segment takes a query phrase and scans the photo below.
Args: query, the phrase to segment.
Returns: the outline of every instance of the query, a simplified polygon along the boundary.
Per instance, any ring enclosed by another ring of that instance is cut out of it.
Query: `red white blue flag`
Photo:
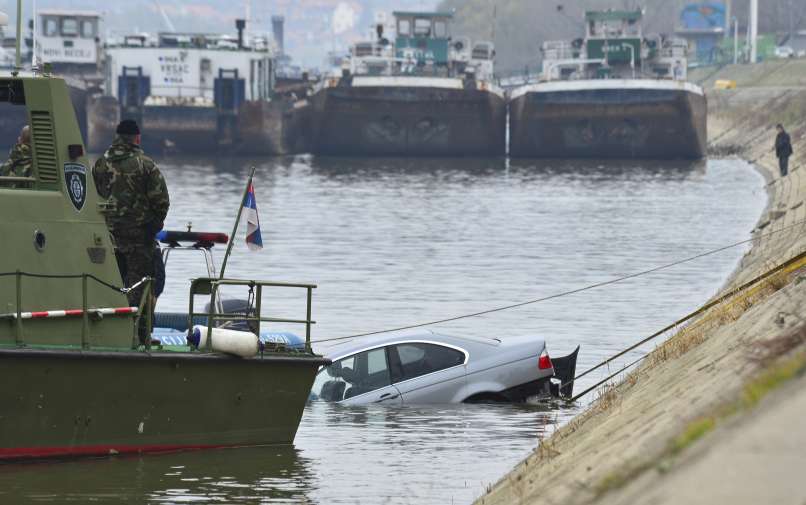
[[[249,249],[254,251],[261,250],[263,246],[259,220],[258,213],[253,185],[251,183],[246,195],[244,203],[244,208],[246,216],[247,227],[246,238],[246,243]]]

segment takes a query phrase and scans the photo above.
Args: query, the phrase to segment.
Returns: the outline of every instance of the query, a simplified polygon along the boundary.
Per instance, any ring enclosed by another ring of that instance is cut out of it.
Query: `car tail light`
[[[544,370],[553,368],[551,360],[547,350],[544,349],[539,358],[538,362],[538,366],[540,370]]]

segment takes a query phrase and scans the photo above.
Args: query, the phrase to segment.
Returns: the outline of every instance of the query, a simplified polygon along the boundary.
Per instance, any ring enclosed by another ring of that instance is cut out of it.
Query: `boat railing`
[[[313,284],[287,283],[282,282],[203,277],[191,280],[189,299],[188,322],[188,338],[193,330],[193,320],[198,316],[206,316],[208,322],[206,344],[206,351],[212,351],[213,328],[216,323],[229,321],[236,322],[245,322],[255,334],[260,335],[260,324],[264,322],[273,323],[299,324],[305,326],[305,350],[311,353],[311,326],[316,323],[312,318],[312,292],[318,287]],[[261,312],[264,288],[297,289],[304,289],[306,293],[306,315],[304,319],[298,319],[274,317],[264,317]],[[246,314],[224,312],[216,301],[219,289],[226,286],[241,286],[249,288],[250,301],[254,298],[254,311],[249,310]],[[197,312],[194,307],[194,303],[196,295],[210,295],[210,302],[205,312]]]
[[[15,343],[19,346],[25,346],[23,321],[29,319],[38,319],[82,317],[81,336],[81,348],[90,349],[90,319],[99,320],[107,316],[118,316],[133,317],[133,329],[137,327],[141,315],[145,314],[147,328],[151,329],[152,321],[151,310],[143,310],[151,301],[151,296],[153,279],[148,276],[129,288],[121,288],[113,285],[91,274],[86,273],[71,275],[42,274],[19,271],[0,273],[0,277],[15,276],[15,289],[16,303],[14,312],[0,314],[0,320],[12,320],[15,324]],[[73,280],[80,279],[82,287],[82,304],[80,309],[70,308],[60,308],[48,310],[23,311],[23,298],[22,279],[27,278]],[[123,294],[140,286],[144,287],[139,307],[90,307],[89,298],[89,280]],[[138,347],[138,336],[134,330],[132,344],[133,348]]]

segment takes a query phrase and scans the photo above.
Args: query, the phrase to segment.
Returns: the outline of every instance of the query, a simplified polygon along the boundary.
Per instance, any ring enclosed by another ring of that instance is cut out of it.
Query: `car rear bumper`
[[[529,397],[542,396],[549,396],[567,398],[573,397],[573,383],[576,367],[576,363],[579,349],[579,345],[573,352],[565,356],[551,359],[554,373],[552,376],[544,377],[506,390],[499,393],[510,401],[515,402],[525,402]]]

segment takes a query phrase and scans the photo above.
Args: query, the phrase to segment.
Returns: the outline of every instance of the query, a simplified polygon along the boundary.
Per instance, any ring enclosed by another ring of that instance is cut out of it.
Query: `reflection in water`
[[[237,277],[316,282],[314,312],[316,340],[446,318],[549,295],[639,271],[746,238],[765,203],[762,179],[741,161],[709,161],[706,170],[702,164],[482,159],[339,159],[293,156],[280,158],[202,160],[183,158],[158,160],[173,196],[167,227],[183,229],[190,220],[197,231],[230,231],[250,165],[258,166],[255,183],[265,249],[251,254],[241,241],[236,243],[227,274]],[[469,502],[537,446],[537,441],[582,408],[549,410],[541,406],[340,407],[316,404],[307,407],[293,450],[271,448],[187,453],[154,457],[0,467],[0,504],[26,500],[176,503],[185,502],[256,502],[441,504]],[[505,339],[512,334],[544,337],[552,355],[563,355],[581,345],[577,370],[581,371],[695,308],[719,287],[743,253],[738,248],[672,269],[570,297],[433,327],[444,333]],[[175,255],[168,267],[168,284],[157,309],[182,311],[187,309],[188,279],[205,273],[197,255]],[[305,312],[304,299],[290,301],[264,291],[263,305],[272,316],[289,317]],[[594,372],[575,385],[580,391],[602,377]],[[626,363],[652,348],[650,344],[624,357]],[[302,332],[298,326],[271,329]]]
[[[306,502],[314,479],[309,460],[300,455],[300,451],[292,447],[266,447],[189,452],[143,457],[118,457],[88,460],[10,465],[0,467],[0,503],[38,502],[115,503],[127,501],[134,503],[218,502],[235,503],[295,503]]]

